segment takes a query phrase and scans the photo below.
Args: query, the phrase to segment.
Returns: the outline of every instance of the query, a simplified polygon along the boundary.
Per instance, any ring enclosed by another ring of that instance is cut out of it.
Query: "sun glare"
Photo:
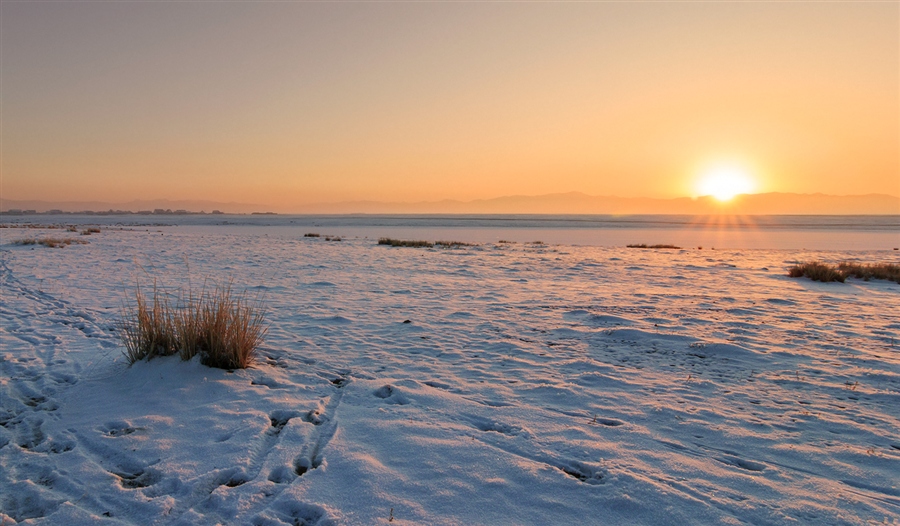
[[[710,195],[721,201],[728,201],[737,195],[750,192],[753,188],[753,182],[745,171],[739,167],[717,167],[707,171],[699,183],[698,188],[700,195]]]

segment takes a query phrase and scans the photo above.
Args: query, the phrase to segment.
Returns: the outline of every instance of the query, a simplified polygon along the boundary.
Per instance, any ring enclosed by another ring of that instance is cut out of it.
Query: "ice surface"
[[[775,250],[656,250],[511,243],[449,249],[390,248],[353,236],[339,242],[223,226],[191,230],[162,226],[130,230],[105,228],[87,244],[55,249],[10,245],[11,239],[51,233],[33,229],[3,229],[0,250],[0,372],[0,521],[45,524],[318,524],[556,524],[870,524],[900,520],[900,285],[874,281],[825,284],[787,278],[785,270],[796,260],[898,261],[897,253]],[[115,325],[137,282],[169,289],[229,279],[265,305],[270,330],[255,368],[229,372],[172,357],[126,365]]]

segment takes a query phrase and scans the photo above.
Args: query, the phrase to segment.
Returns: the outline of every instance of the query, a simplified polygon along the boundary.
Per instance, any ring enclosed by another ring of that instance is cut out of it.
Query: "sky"
[[[303,204],[360,200],[393,201],[465,200],[574,191],[594,195],[667,198],[710,193],[709,174],[739,174],[739,191],[900,195],[900,2],[187,2],[4,2],[0,3],[0,187],[5,199],[129,201],[135,199],[197,199],[259,203],[302,213]]]

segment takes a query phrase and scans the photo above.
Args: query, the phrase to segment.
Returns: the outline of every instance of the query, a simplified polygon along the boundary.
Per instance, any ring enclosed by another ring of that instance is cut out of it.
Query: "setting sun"
[[[727,167],[716,167],[706,172],[699,183],[698,188],[701,195],[710,195],[721,201],[727,201],[739,194],[748,193],[752,190],[754,186],[753,182],[745,170],[738,167],[729,166]]]

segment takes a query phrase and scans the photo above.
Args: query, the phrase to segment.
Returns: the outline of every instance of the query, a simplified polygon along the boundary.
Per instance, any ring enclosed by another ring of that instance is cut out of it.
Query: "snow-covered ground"
[[[387,248],[370,239],[345,238],[342,242],[214,228],[186,232],[171,226],[130,230],[105,228],[85,245],[52,248],[11,245],[14,238],[78,235],[47,229],[0,228],[0,374],[0,523],[57,524],[654,524],[897,524],[900,513],[900,285],[884,282],[817,283],[784,275],[793,261],[899,261],[898,252],[806,252],[786,250],[651,250],[514,243],[450,249]],[[266,307],[269,332],[256,367],[230,372],[169,358],[126,365],[115,326],[137,283],[171,289],[231,279]]]

